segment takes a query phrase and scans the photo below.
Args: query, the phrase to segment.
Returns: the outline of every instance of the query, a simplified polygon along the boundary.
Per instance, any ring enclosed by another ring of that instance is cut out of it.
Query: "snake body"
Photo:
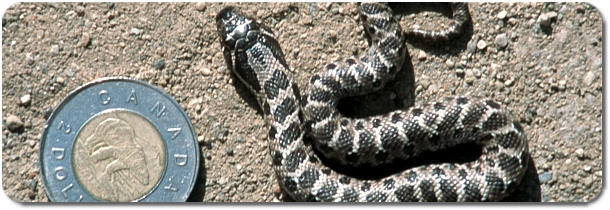
[[[255,20],[239,13],[234,8],[228,7],[218,12],[216,18],[220,40],[228,67],[255,94],[269,128],[268,141],[273,167],[280,185],[296,201],[481,201],[499,201],[515,189],[526,169],[528,160],[527,138],[521,125],[514,121],[510,113],[492,100],[473,96],[458,96],[363,119],[352,119],[342,116],[336,109],[339,100],[345,97],[370,93],[378,90],[400,70],[406,53],[405,34],[432,40],[449,40],[459,33],[468,13],[465,4],[454,4],[454,24],[440,31],[409,30],[405,33],[395,19],[391,9],[384,3],[361,3],[360,10],[362,23],[371,40],[371,47],[358,58],[350,57],[338,62],[325,65],[327,70],[311,77],[307,91],[302,97],[284,57],[283,51],[271,30]],[[346,165],[363,166],[375,166],[415,157],[425,151],[433,151],[472,141],[481,147],[482,155],[474,162],[430,164],[409,169],[383,178],[371,180],[354,178],[338,172],[323,164],[314,148],[325,157]]]

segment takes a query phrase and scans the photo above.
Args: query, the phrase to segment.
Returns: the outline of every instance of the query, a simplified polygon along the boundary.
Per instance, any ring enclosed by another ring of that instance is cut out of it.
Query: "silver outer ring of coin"
[[[55,109],[49,118],[43,132],[40,151],[40,164],[45,190],[51,202],[87,202],[110,201],[93,195],[97,191],[89,192],[83,184],[91,185],[89,181],[79,181],[73,163],[74,148],[77,137],[86,124],[97,116],[110,112],[128,113],[139,115],[152,124],[162,139],[163,147],[157,153],[164,153],[166,158],[160,158],[156,155],[158,162],[164,160],[163,170],[157,180],[150,180],[151,189],[135,199],[128,201],[149,202],[185,202],[193,188],[199,168],[200,154],[195,132],[189,118],[182,108],[171,96],[160,89],[145,82],[130,78],[122,77],[109,77],[96,80],[81,86],[70,93]],[[97,184],[107,190],[117,190],[121,184],[134,185],[134,180],[125,183],[125,174],[130,174],[148,179],[157,172],[153,171],[145,176],[140,173],[125,173],[136,171],[122,170],[124,176],[112,176],[103,172],[137,167],[145,159],[148,154],[139,156],[145,158],[135,158],[116,151],[110,155],[96,157],[102,170],[92,170],[99,173],[92,177],[101,182],[107,181],[106,186]],[[112,154],[127,160],[128,164],[117,164],[118,157],[112,162]],[[112,183],[113,179],[123,183]],[[148,146],[140,144],[140,149]],[[115,145],[122,152],[120,145]],[[86,156],[89,161],[91,156]],[[109,179],[100,178],[104,176]]]

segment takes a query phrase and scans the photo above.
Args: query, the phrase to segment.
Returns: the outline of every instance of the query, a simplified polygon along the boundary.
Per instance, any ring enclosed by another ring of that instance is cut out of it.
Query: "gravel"
[[[70,92],[81,85],[103,76],[129,76],[148,82],[161,88],[177,99],[190,117],[198,137],[203,136],[200,180],[188,201],[245,201],[266,202],[290,200],[284,196],[278,199],[278,187],[265,139],[267,130],[260,108],[245,86],[229,73],[219,45],[214,17],[227,4],[247,13],[252,12],[276,33],[300,89],[304,90],[312,74],[323,70],[325,64],[346,57],[366,52],[368,43],[354,3],[204,3],[105,3],[15,3],[7,10],[3,18],[2,90],[3,122],[2,130],[3,188],[8,197],[19,202],[48,201],[40,176],[38,150],[42,130],[51,111]],[[469,4],[473,22],[465,27],[465,34],[447,43],[430,44],[414,39],[407,39],[408,59],[396,79],[377,93],[350,99],[345,114],[356,117],[368,116],[457,94],[485,95],[501,103],[514,113],[528,135],[531,157],[530,170],[516,191],[506,200],[511,201],[579,202],[591,201],[598,196],[602,188],[602,26],[601,14],[587,3],[508,2],[492,3],[473,3]],[[450,7],[441,3],[404,3],[393,5],[404,29],[416,24],[422,28],[429,29],[450,24]],[[20,106],[21,96],[31,95],[30,106]],[[336,38],[329,40],[330,35],[329,30],[336,32]],[[187,105],[196,98],[198,104]],[[32,123],[26,129],[25,122]]]
[[[14,115],[9,115],[6,119],[6,127],[7,127],[9,131],[16,132],[22,128],[24,124],[20,118]]]

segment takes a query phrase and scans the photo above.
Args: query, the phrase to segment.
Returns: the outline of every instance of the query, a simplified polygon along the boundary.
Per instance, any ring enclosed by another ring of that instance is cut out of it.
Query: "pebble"
[[[141,32],[141,30],[137,28],[131,28],[131,33],[135,35],[139,35]]]
[[[9,115],[6,120],[6,125],[9,130],[14,132],[22,128],[23,126],[23,124],[22,120],[18,117],[14,115]]]
[[[549,26],[551,22],[549,17],[545,14],[547,13],[545,13],[541,14],[538,18],[538,21],[540,25],[540,26],[544,26],[545,27]]]
[[[336,39],[338,35],[338,34],[337,32],[333,30],[329,30],[329,32],[328,32],[331,39]]]
[[[28,129],[32,127],[32,122],[30,120],[26,120],[24,123],[24,128]]]
[[[272,189],[274,194],[277,196],[281,195],[281,187],[277,184],[273,184],[273,189]]]
[[[203,143],[205,140],[204,136],[198,136],[197,139],[199,143]]]
[[[501,81],[496,81],[494,85],[495,85],[495,86],[498,91],[503,89],[501,88],[504,88],[504,83],[500,82]]]
[[[472,71],[473,71],[473,75],[477,78],[480,78],[481,77],[481,73],[479,69],[477,68],[473,68]]]
[[[37,181],[34,179],[29,179],[24,182],[25,186],[31,190],[35,190],[36,189]]]
[[[225,150],[228,155],[233,155],[234,151],[232,147],[227,147]]]
[[[577,14],[578,13],[584,14],[585,12],[585,8],[582,7],[584,6],[579,5],[577,6],[576,7]]]
[[[468,41],[467,47],[467,51],[470,53],[474,53],[476,50],[477,44],[474,43],[474,40],[473,40],[469,42]]]
[[[48,107],[44,109],[43,112],[43,117],[46,119],[48,119],[52,113],[53,112],[53,108],[49,107]]]
[[[436,93],[438,91],[438,87],[436,85],[432,84],[432,86],[431,84],[427,90],[429,93]]]
[[[586,172],[590,172],[592,168],[593,167],[589,165],[585,165],[583,168],[584,171]]]
[[[419,84],[423,86],[421,87],[425,90],[428,89],[428,88],[430,84],[430,82],[428,80],[424,79],[425,80],[420,80]]]
[[[201,11],[205,10],[206,6],[206,3],[204,2],[198,2],[197,4],[196,2],[196,6],[195,4],[197,10]]]
[[[589,86],[592,85],[593,81],[597,78],[597,75],[591,71],[587,72],[587,73],[583,79],[583,82],[585,86]]]
[[[82,6],[78,6],[75,8],[75,12],[80,16],[82,16],[84,14],[85,10],[86,9]]]
[[[552,11],[547,13],[546,12],[546,16],[550,19],[552,19],[557,18],[558,14],[557,12]]]
[[[580,159],[583,159],[585,157],[584,152],[585,151],[581,148],[577,149],[575,152],[576,156]]]
[[[458,69],[455,70],[455,73],[459,76],[464,76],[464,72],[465,73],[463,69],[458,68]]]
[[[164,87],[167,85],[167,81],[163,78],[162,77],[157,81],[157,85],[158,84]]]
[[[566,86],[566,82],[565,80],[561,80],[557,83],[559,84],[559,89],[561,90],[565,90]]]
[[[27,53],[26,56],[25,61],[27,65],[31,65],[34,64],[35,60],[31,55],[31,53]]]
[[[509,79],[505,81],[504,84],[506,87],[511,87],[513,84],[513,80]]]
[[[27,94],[23,96],[20,99],[21,106],[22,105],[27,105],[29,104],[31,100],[31,95],[29,94]]]
[[[452,68],[456,65],[455,64],[451,59],[448,59],[445,63],[445,64],[448,68]]]
[[[425,60],[427,57],[427,55],[422,49],[419,53],[417,58],[419,59],[417,60]]]
[[[36,194],[34,190],[33,190],[28,190],[27,193],[28,197],[33,200],[34,198],[35,200]]]
[[[212,74],[212,71],[208,68],[204,68],[202,69],[202,73],[204,76],[208,76]]]
[[[550,172],[545,172],[541,174],[539,174],[539,179],[540,183],[545,183],[551,180],[552,178],[552,173]]]
[[[56,78],[55,82],[59,84],[63,84],[65,81],[65,79],[61,76],[60,76]]]
[[[499,46],[501,48],[503,48],[507,46],[508,42],[508,40],[506,34],[502,33],[502,34],[497,35],[495,39],[495,44]]]
[[[159,70],[163,69],[163,68],[165,65],[165,61],[162,59],[157,60],[154,64],[154,67]]]
[[[37,141],[31,140],[27,140],[26,142],[29,146],[33,148],[37,143]]]
[[[481,50],[485,49],[487,45],[485,41],[483,40],[479,40],[476,45],[479,50]]]
[[[507,13],[508,12],[504,10],[502,11],[501,12],[497,14],[497,18],[502,20],[503,19],[506,17]]]
[[[85,47],[90,44],[91,39],[89,33],[83,32],[85,33],[82,33],[81,39],[79,41],[76,46],[79,47]]]
[[[49,51],[50,53],[55,55],[59,54],[59,45],[52,45],[50,51]]]
[[[331,12],[334,14],[338,14],[339,10],[338,8],[334,8],[330,10],[332,11]]]
[[[471,76],[467,76],[466,78],[465,76],[465,82],[469,84],[472,84],[474,82],[475,78]]]
[[[313,21],[311,17],[310,16],[306,16],[301,19],[301,23],[305,25],[309,25],[313,23]]]
[[[267,140],[268,134],[266,133],[262,133],[261,136],[257,137],[261,140]]]

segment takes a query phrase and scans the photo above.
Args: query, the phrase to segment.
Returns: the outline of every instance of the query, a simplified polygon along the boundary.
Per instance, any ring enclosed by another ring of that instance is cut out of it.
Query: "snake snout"
[[[235,15],[234,8],[235,7],[226,7],[224,8],[218,12],[215,18],[217,22],[220,21],[228,21],[232,18],[231,17]]]

